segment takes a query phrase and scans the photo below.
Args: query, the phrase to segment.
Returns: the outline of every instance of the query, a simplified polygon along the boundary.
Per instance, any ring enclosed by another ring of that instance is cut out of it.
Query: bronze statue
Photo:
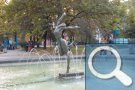
[[[68,61],[67,68],[67,73],[69,73],[69,69],[70,59],[70,55],[68,55],[68,48],[67,41],[66,40],[62,38],[62,31],[66,29],[71,29],[80,28],[77,26],[66,26],[66,24],[65,23],[61,23],[64,17],[65,15],[66,17],[66,13],[63,13],[61,17],[58,19],[54,32],[54,34],[57,40],[59,51],[60,55],[62,56],[63,55],[67,55],[67,63]]]

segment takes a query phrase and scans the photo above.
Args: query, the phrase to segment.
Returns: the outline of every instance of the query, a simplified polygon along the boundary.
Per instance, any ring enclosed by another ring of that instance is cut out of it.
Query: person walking
[[[102,45],[103,44],[107,44],[108,43],[108,39],[105,35],[101,40]],[[107,51],[105,50],[101,50],[100,55],[106,55],[107,53]]]
[[[9,39],[9,50],[12,50],[13,48],[13,43],[12,39]]]

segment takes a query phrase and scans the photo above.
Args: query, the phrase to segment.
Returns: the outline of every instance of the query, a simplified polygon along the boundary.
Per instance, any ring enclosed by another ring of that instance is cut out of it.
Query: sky
[[[7,4],[12,0],[6,0],[6,4]]]

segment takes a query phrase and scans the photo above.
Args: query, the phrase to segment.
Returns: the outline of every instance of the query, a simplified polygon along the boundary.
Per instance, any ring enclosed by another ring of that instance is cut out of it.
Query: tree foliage
[[[51,23],[56,21],[61,15],[64,12],[68,13],[64,21],[68,25],[75,25],[81,23],[81,19],[84,19],[87,24],[87,26],[88,27],[80,29],[85,32],[87,32],[85,30],[91,34],[87,35],[89,37],[97,28],[97,27],[101,29],[102,30],[109,30],[114,28],[119,22],[120,27],[123,27],[125,23],[123,22],[125,21],[124,19],[127,9],[130,5],[125,4],[127,3],[120,3],[121,0],[114,0],[110,2],[109,0],[12,0],[9,4],[4,7],[4,10],[6,13],[4,17],[5,17],[5,21],[7,22],[8,31],[12,31],[20,33],[31,33],[32,35],[36,35],[41,36],[44,32],[48,31],[49,33],[53,32],[51,30]],[[132,17],[133,14],[129,15]],[[48,34],[51,35],[53,34]]]

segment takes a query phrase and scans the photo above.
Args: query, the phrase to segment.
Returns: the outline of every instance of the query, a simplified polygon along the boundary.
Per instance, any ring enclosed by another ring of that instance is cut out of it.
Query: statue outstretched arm
[[[81,27],[77,26],[66,26],[68,27],[64,27],[64,29],[79,29]]]
[[[66,17],[66,15],[65,11],[59,19],[58,18],[57,25],[59,25],[60,24],[64,17],[65,15]]]

